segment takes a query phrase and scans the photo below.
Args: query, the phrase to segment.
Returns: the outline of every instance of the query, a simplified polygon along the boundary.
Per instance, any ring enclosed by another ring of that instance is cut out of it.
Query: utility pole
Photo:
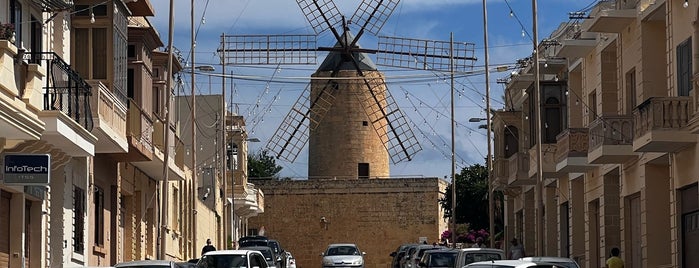
[[[489,63],[488,40],[487,11],[486,0],[482,0],[484,34],[484,47],[485,73],[486,95],[486,102],[487,146],[487,162],[486,160],[487,167],[488,195],[489,233],[489,248],[495,248],[494,239],[495,235],[494,216],[494,201],[493,196],[494,192],[493,185],[493,178],[492,174],[493,168],[491,142],[492,144],[491,135],[491,129],[490,84]]]
[[[542,143],[542,131],[543,131],[541,119],[541,91],[540,84],[539,61],[538,36],[537,0],[532,0],[533,22],[533,37],[534,57],[533,61],[534,67],[534,88],[535,100],[533,105],[535,105],[535,129],[536,133],[537,169],[537,176],[535,194],[535,217],[536,233],[535,237],[536,241],[536,252],[537,256],[543,256],[543,243],[544,239],[543,228],[543,202],[542,198],[543,192],[543,182]]]
[[[169,141],[170,119],[170,114],[172,79],[173,51],[174,21],[174,0],[170,0],[168,45],[168,51],[166,89],[165,123],[163,128],[164,130],[164,149],[163,172],[163,180],[161,189],[162,193],[161,200],[162,208],[161,206],[160,239],[159,259],[166,260],[167,238],[166,234],[168,227],[169,183]]]
[[[223,159],[221,167],[222,172],[221,172],[223,180],[222,184],[223,190],[223,223],[224,249],[229,249],[229,235],[232,242],[233,238],[232,233],[232,228],[230,228],[230,221],[229,217],[226,217],[226,210],[230,205],[227,198],[228,188],[228,171],[227,173],[229,159],[226,150],[228,144],[227,137],[226,121],[227,119],[228,112],[226,105],[225,71],[225,64],[222,59],[221,66],[222,64],[222,71],[221,75],[222,83],[221,91],[222,97],[221,105],[222,109],[222,126],[221,130],[222,134],[222,142],[219,146],[222,151]],[[224,35],[222,35],[222,43],[224,40]],[[232,213],[233,209],[229,209],[230,213]],[[211,83],[208,84],[211,88]]]
[[[191,191],[194,197],[190,200],[192,207],[192,215],[191,219],[192,233],[192,256],[194,257],[198,256],[197,247],[197,216],[196,209],[197,199],[199,198],[198,191],[198,182],[197,149],[196,106],[195,72],[196,65],[195,64],[195,51],[196,43],[194,26],[195,12],[194,0],[191,0],[191,27],[190,31],[191,37],[191,85],[191,105],[190,110],[191,119],[190,117],[191,125],[191,151],[190,149],[191,157],[192,185]]]
[[[456,248],[456,193],[455,160],[455,132],[454,89],[454,77],[453,36],[453,31],[450,34],[450,80],[451,88],[450,86],[451,114],[451,170],[452,190],[451,215],[452,221],[451,232],[451,236],[453,247]]]

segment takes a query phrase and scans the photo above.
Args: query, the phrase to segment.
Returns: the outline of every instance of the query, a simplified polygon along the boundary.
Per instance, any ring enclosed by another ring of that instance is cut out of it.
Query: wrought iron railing
[[[47,77],[45,85],[44,102],[44,110],[57,110],[63,112],[87,130],[92,131],[94,125],[93,122],[90,103],[91,90],[91,86],[59,56],[53,52],[28,52],[23,57],[33,63],[41,64],[42,62],[46,62]]]

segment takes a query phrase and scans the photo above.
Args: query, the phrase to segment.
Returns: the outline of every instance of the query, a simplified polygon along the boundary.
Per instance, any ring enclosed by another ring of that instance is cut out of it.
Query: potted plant
[[[7,40],[11,42],[14,42],[15,29],[14,24],[10,23],[5,23],[7,24],[0,24],[0,40]]]

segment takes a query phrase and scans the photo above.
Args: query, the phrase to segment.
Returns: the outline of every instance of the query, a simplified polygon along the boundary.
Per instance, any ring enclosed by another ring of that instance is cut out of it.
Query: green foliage
[[[281,171],[283,167],[277,165],[274,157],[269,155],[266,150],[262,150],[255,153],[249,154],[247,158],[248,164],[248,178],[270,178],[279,179],[277,174]]]
[[[489,230],[488,200],[488,172],[485,166],[478,164],[463,168],[460,173],[456,174],[456,224],[467,224],[469,230]],[[495,219],[495,232],[489,231],[487,233],[496,233],[502,229],[502,221],[501,212],[502,192],[495,192],[494,198],[496,214]],[[445,212],[445,218],[451,218],[452,190],[452,184],[446,188],[446,193],[443,198],[439,200],[440,204]],[[460,232],[457,228],[457,236]]]

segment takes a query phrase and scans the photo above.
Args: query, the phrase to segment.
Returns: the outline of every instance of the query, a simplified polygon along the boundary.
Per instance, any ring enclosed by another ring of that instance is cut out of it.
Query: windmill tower
[[[378,71],[377,65],[436,71],[467,71],[473,67],[473,44],[379,36],[378,49],[360,48],[358,41],[366,31],[376,36],[400,0],[363,0],[348,23],[331,0],[296,0],[299,6],[317,35],[327,30],[331,31],[336,40],[334,47],[317,47],[314,35],[222,35],[222,64],[316,64],[314,52],[327,50],[328,54],[312,77],[310,82],[266,146],[277,158],[293,162],[308,141],[309,145],[309,178],[386,178],[390,175],[389,162],[395,163],[410,161],[421,148],[406,118],[386,87],[384,74]],[[358,26],[357,34],[353,35],[349,26]],[[377,64],[370,59],[369,54],[376,55]]]

